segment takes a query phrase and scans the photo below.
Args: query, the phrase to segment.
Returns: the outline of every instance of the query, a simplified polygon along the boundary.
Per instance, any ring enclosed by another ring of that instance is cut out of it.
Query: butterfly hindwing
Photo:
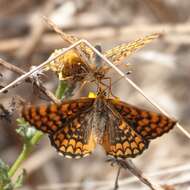
[[[108,155],[112,156],[118,159],[125,159],[129,157],[135,157],[143,152],[148,146],[149,142],[145,140],[136,132],[121,118],[115,117],[115,115],[113,114],[109,114],[109,118],[107,122],[105,133],[103,138],[103,142],[102,144],[107,154]]]
[[[58,152],[62,154],[63,156],[71,158],[79,158],[87,156],[93,151],[96,145],[96,142],[94,136],[92,132],[92,127],[90,123],[88,122],[89,118],[89,114],[86,110],[85,113],[82,112],[76,116],[77,117],[71,119],[64,123],[62,123],[62,127],[57,131],[53,134],[49,135],[51,142],[52,145],[56,148]]]

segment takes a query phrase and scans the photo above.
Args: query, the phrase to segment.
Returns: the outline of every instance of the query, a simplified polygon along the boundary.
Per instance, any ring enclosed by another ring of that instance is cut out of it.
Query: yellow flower
[[[59,78],[59,80],[63,80],[67,77],[73,76],[72,75],[74,71],[74,67],[79,64],[83,64],[83,62],[80,57],[76,52],[75,50],[70,50],[49,63],[46,67],[47,70],[53,70],[51,71],[56,72]],[[56,49],[51,55],[49,59],[54,57],[63,51],[63,49]]]

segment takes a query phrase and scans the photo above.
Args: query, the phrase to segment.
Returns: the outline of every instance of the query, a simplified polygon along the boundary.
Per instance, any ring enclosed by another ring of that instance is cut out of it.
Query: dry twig
[[[113,159],[109,159],[107,160],[112,162],[112,164],[116,163],[119,167],[120,169],[120,167],[124,169],[127,169],[143,183],[148,186],[151,190],[162,190],[161,186],[158,185],[153,183],[148,177],[145,177],[145,176],[134,164],[131,159],[127,159],[125,160],[123,159],[119,160]],[[114,190],[117,190],[118,188],[118,183],[117,185],[118,178],[118,174],[116,180]],[[119,172],[118,173],[119,175]]]
[[[15,80],[9,84],[5,87],[1,89],[0,88],[0,93],[2,93],[11,87],[13,87],[13,86],[27,78],[34,73],[38,71],[46,65],[53,61],[57,58],[61,56],[63,54],[70,50],[81,43],[82,42],[85,40],[81,40],[79,41],[67,48],[66,48],[55,56],[54,57],[47,60],[38,66],[36,66],[36,67],[32,69],[28,72],[19,77]]]
[[[46,17],[44,17],[44,19],[51,28],[65,41],[67,38],[67,43],[68,41],[69,45],[71,45],[74,43],[73,39],[71,40],[70,38],[69,40],[67,36],[65,36],[65,32],[64,34],[61,29],[54,23],[49,19]],[[87,65],[88,66],[89,59],[88,61],[88,59],[84,53],[80,48],[81,47],[76,47],[78,46],[74,47],[74,49],[78,50],[76,52],[76,54],[77,52],[83,61],[83,63]],[[76,43],[78,40],[79,39],[76,39]]]
[[[114,188],[113,190],[117,190],[119,187],[119,186],[118,182],[121,169],[121,166],[119,166],[118,169],[115,181]]]
[[[56,103],[60,103],[60,102],[53,94],[53,93],[48,90],[42,85],[40,81],[36,81],[38,80],[34,77],[32,78],[28,78],[27,81],[31,82],[33,84],[41,91],[50,99],[54,102]],[[2,59],[0,59],[0,65],[18,74],[18,75],[22,75],[27,73],[21,69],[17,67],[12,64],[9,63]]]

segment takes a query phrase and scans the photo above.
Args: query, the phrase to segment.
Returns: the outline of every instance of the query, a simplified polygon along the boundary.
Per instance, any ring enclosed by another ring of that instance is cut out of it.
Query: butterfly
[[[150,141],[166,133],[174,127],[176,123],[175,119],[171,119],[164,115],[142,109],[113,98],[108,98],[105,94],[101,93],[94,98],[84,97],[77,99],[63,101],[61,104],[54,104],[24,107],[22,111],[22,117],[38,130],[48,134],[52,146],[62,155],[69,158],[81,158],[90,155],[98,144],[102,145],[107,155],[111,156],[117,159],[125,159],[130,157],[133,158],[142,153],[146,149],[148,148]]]
[[[71,80],[75,82],[80,82],[86,80],[86,78],[95,80],[99,81],[105,78],[105,74],[110,70],[110,66],[103,65],[99,66],[96,62],[96,55],[93,50],[83,43],[81,43],[78,49],[71,50],[59,57],[53,61],[46,67],[54,71],[58,74],[60,80]],[[134,53],[138,50],[142,48],[147,44],[158,38],[163,34],[160,33],[154,33],[138,39],[129,43],[124,43],[102,53],[106,58],[110,60],[113,64],[118,65],[125,59]],[[65,41],[70,45],[75,43],[81,39],[77,37],[66,33],[65,33],[58,28],[54,23],[49,20],[46,20],[47,22],[63,39]],[[55,51],[50,57],[54,57],[62,50],[60,49]],[[85,57],[87,60],[82,59]]]

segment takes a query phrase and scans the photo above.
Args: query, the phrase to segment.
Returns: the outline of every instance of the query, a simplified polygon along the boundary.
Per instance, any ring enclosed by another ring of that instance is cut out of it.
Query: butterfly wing
[[[148,44],[154,40],[161,36],[161,34],[159,33],[154,33],[149,35],[148,35],[144,37],[131,42],[127,44],[122,44],[111,49],[105,52],[104,55],[109,59],[115,64],[119,62],[121,62],[126,58],[137,51],[138,50],[142,48],[147,44]]]
[[[77,117],[76,116],[80,113],[86,110],[93,105],[93,103],[94,99],[90,98],[83,98],[79,99],[62,102],[60,105],[57,104],[41,105],[37,107],[35,106],[25,106],[22,111],[22,117],[37,129],[45,133],[52,134],[63,126],[62,124],[64,123],[71,118]]]
[[[126,122],[120,117],[116,117],[116,115],[112,112],[116,112],[115,111],[113,108],[111,113],[108,109],[109,115],[108,113],[109,118],[107,122],[105,132],[103,138],[102,145],[104,148],[108,156],[109,155],[115,157],[116,159],[120,158],[121,159],[125,159],[129,157],[135,157],[143,152],[148,146],[149,142],[144,139],[134,130],[129,126],[127,122]]]
[[[86,156],[90,154],[95,147],[96,143],[92,133],[92,129],[89,123],[89,114],[91,113],[92,107],[94,100],[93,98],[80,98],[82,99],[68,101],[64,102],[60,105],[52,104],[48,106],[42,105],[38,107],[30,106],[23,109],[22,115],[25,119],[27,121],[36,128],[47,134],[48,132],[51,143],[57,150],[60,153],[66,157],[73,158],[78,158]]]
[[[85,114],[83,113],[80,114],[64,123],[63,122],[63,127],[62,127],[57,131],[53,134],[50,134],[49,137],[51,141],[51,143],[57,150],[60,154],[66,157],[71,158],[79,158],[87,156],[93,151],[96,145],[96,141],[93,133],[92,132],[92,128],[91,123],[90,125],[88,121],[89,119],[89,113],[85,111]]]
[[[114,108],[115,109],[119,112],[122,117],[128,124],[130,126],[141,136],[145,139],[147,140],[154,139],[162,135],[170,130],[175,126],[176,122],[175,120],[171,119],[164,115],[138,108],[129,104],[120,101],[110,100],[111,101]]]

